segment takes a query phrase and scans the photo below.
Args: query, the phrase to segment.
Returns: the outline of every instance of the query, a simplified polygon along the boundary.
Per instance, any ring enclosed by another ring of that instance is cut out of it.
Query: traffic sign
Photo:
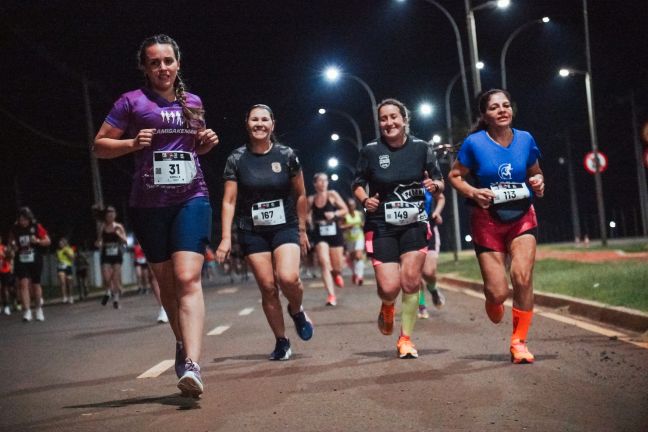
[[[584,160],[584,165],[586,170],[591,174],[595,174],[596,170],[595,161],[593,152],[590,152],[585,155]],[[607,169],[608,165],[608,158],[603,153],[599,151],[598,154],[599,172],[603,172]]]

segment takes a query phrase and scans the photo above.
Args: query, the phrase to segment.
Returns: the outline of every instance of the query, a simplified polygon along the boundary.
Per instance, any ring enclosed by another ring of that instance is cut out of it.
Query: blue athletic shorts
[[[159,208],[131,208],[130,211],[136,236],[140,243],[149,263],[161,263],[169,260],[174,252],[187,251],[204,254],[206,245],[211,241],[212,219],[212,210],[208,197],[197,197],[179,205]]]
[[[299,245],[299,235],[298,228],[295,224],[294,226],[287,226],[276,230],[260,232],[256,232],[238,229],[238,241],[244,257],[255,253],[267,252],[271,252],[283,244],[293,243]]]

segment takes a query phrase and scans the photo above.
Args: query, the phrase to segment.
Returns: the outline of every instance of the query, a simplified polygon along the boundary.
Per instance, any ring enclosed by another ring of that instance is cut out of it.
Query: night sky
[[[136,67],[136,52],[144,37],[163,32],[175,38],[182,50],[181,70],[191,92],[198,94],[204,102],[208,126],[218,132],[222,144],[200,160],[209,184],[218,229],[223,165],[230,152],[245,142],[244,113],[252,103],[268,103],[276,114],[278,140],[298,150],[310,192],[312,174],[324,170],[327,157],[337,156],[344,165],[354,166],[356,153],[348,138],[355,137],[349,121],[336,115],[318,116],[317,109],[322,105],[349,113],[359,122],[365,143],[374,137],[369,98],[365,90],[350,78],[331,85],[322,79],[322,70],[331,63],[367,82],[379,100],[396,96],[414,111],[422,100],[435,104],[434,116],[425,119],[413,113],[411,132],[424,140],[439,132],[445,139],[444,91],[459,69],[454,35],[445,15],[423,0],[396,0],[156,1],[3,1],[0,7],[0,69],[3,77],[0,104],[0,172],[0,232],[4,235],[14,219],[17,205],[29,205],[54,239],[64,234],[80,245],[94,237],[94,224],[90,208],[93,202],[88,149],[88,131],[81,84],[84,76],[89,81],[94,135],[119,94],[139,87],[144,80]],[[481,75],[483,89],[500,86],[499,56],[505,40],[519,26],[546,15],[553,21],[529,27],[514,40],[507,54],[507,78],[517,111],[514,127],[532,132],[542,151],[548,195],[536,205],[541,225],[541,240],[566,240],[572,237],[566,169],[557,159],[566,156],[565,143],[568,135],[573,143],[578,197],[583,231],[598,236],[593,177],[584,171],[581,159],[590,148],[584,77],[559,78],[557,70],[564,66],[586,70],[582,0],[513,0],[508,10],[486,9],[475,11],[480,58],[487,64]],[[608,219],[614,218],[623,224],[617,234],[636,235],[639,208],[629,96],[634,91],[640,124],[648,119],[648,1],[589,0],[593,80],[600,150],[608,156],[611,167],[602,175]],[[133,162],[127,157],[100,161],[105,203],[115,205],[124,221]],[[454,16],[463,38],[465,60],[469,64],[464,4],[461,0],[438,0]],[[452,110],[456,129],[466,130],[460,82],[452,94]],[[343,168],[335,188],[348,195],[349,173]],[[335,131],[344,138],[333,144],[328,137]],[[472,0],[474,6],[485,1]]]

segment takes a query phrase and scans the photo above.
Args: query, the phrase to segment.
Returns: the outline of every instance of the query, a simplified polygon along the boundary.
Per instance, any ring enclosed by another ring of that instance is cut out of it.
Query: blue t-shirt
[[[531,134],[525,131],[512,129],[514,134],[511,144],[507,147],[503,147],[497,143],[483,129],[468,136],[464,141],[458,155],[459,162],[470,170],[477,183],[475,187],[486,188],[498,183],[505,182],[525,183],[527,179],[527,171],[541,156],[540,150]]]

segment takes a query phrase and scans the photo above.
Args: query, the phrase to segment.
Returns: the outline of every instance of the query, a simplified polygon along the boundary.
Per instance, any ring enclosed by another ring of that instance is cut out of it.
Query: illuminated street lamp
[[[471,60],[473,78],[474,96],[478,96],[481,92],[481,80],[477,64],[479,61],[474,11],[490,7],[496,7],[500,9],[506,9],[510,4],[510,0],[492,0],[475,7],[471,7],[471,0],[464,0],[467,19],[469,49]]]
[[[594,104],[591,83],[591,76],[589,72],[563,68],[559,72],[560,77],[566,77],[577,74],[584,75],[585,79],[587,102],[589,126],[591,138],[591,147],[594,161],[595,173],[594,172],[597,205],[599,220],[599,225],[602,244],[604,247],[607,246],[607,236],[605,224],[605,210],[602,185],[600,164],[598,152],[598,143],[595,119]]]
[[[374,93],[373,92],[367,83],[355,75],[346,72],[342,72],[338,67],[330,66],[325,69],[324,74],[325,79],[330,82],[333,83],[344,77],[348,77],[359,83],[367,92],[370,98],[371,104],[371,115],[373,119],[376,139],[379,139],[380,136],[376,110],[377,104]]]
[[[418,111],[419,113],[422,117],[429,117],[433,114],[434,108],[431,104],[427,102],[424,102],[419,105]]]
[[[356,137],[355,145],[359,151],[362,147],[363,143],[361,134],[359,126],[355,119],[352,116],[345,112],[340,110],[328,108],[321,107],[323,108],[319,108],[318,112],[320,115],[324,115],[328,113],[331,113],[339,115],[345,118],[350,121],[354,129]]]
[[[436,134],[434,134],[432,138],[432,143],[436,144],[440,143],[442,139],[440,135]]]
[[[337,158],[333,157],[332,157],[330,158],[329,158],[327,163],[329,168],[335,168],[339,165],[339,161]]]
[[[535,24],[540,23],[546,23],[550,22],[550,17],[543,17],[543,18],[531,21],[519,27],[509,36],[504,45],[500,57],[501,81],[502,84],[501,89],[506,89],[507,88],[505,60],[508,49],[511,43],[515,37],[524,30],[530,27]]]
[[[337,182],[339,178],[338,174],[334,173],[331,176],[331,180],[335,182],[336,180]]]
[[[340,138],[340,136],[336,133],[332,133],[330,137],[332,141],[338,141]]]

